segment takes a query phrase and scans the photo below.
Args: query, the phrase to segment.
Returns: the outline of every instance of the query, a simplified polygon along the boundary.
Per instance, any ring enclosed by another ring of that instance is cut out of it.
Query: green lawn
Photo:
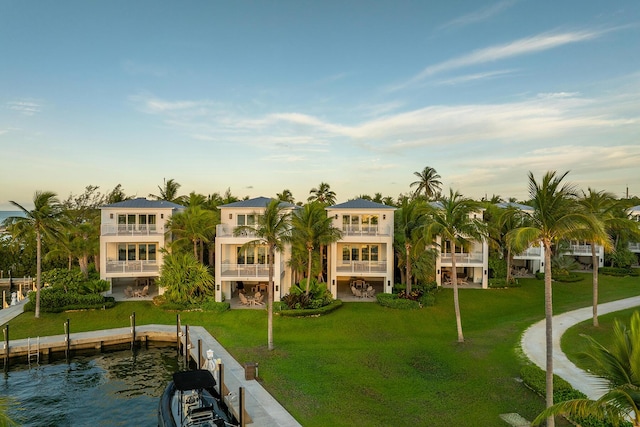
[[[181,314],[182,324],[205,326],[240,362],[259,362],[259,373],[264,386],[305,426],[385,426],[389,425],[446,426],[508,426],[497,417],[502,413],[516,412],[531,420],[544,406],[544,401],[518,382],[519,370],[526,361],[519,350],[520,335],[525,328],[544,317],[544,291],[542,280],[521,280],[523,287],[504,290],[483,290],[461,289],[460,302],[466,343],[458,345],[451,289],[440,292],[435,306],[415,311],[401,311],[385,308],[373,303],[348,303],[329,315],[317,318],[276,318],[274,329],[275,351],[266,350],[266,311],[234,310],[220,314],[196,312]],[[69,317],[72,332],[105,328],[128,326],[131,312],[136,311],[137,324],[154,323],[175,324],[176,314],[162,312],[146,302],[125,302],[108,311],[66,313],[55,315],[45,314],[37,321],[30,312],[10,321],[12,338],[63,333],[63,322]],[[585,281],[570,284],[554,283],[554,305],[556,313],[590,305],[591,298],[591,275],[585,274]],[[640,292],[640,278],[600,277],[601,302],[633,296]]]

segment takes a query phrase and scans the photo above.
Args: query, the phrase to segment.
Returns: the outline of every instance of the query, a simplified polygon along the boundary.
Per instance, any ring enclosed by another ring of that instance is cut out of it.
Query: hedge
[[[640,276],[640,271],[637,269],[628,268],[610,267],[602,267],[598,270],[602,275],[607,275],[619,277],[630,276]]]
[[[576,282],[584,280],[585,275],[581,274],[577,274],[573,273],[568,275],[552,275],[552,279],[553,281],[569,283]],[[536,279],[540,280],[544,280],[544,272],[536,272],[535,275]]]
[[[40,311],[45,312],[58,313],[70,310],[95,309],[110,308],[115,307],[115,299],[112,297],[105,297],[100,294],[88,294],[84,295],[73,292],[64,292],[63,290],[43,289],[40,293]],[[29,293],[29,300],[24,307],[24,311],[35,311],[36,295],[33,291]]]
[[[281,302],[274,302],[274,312],[279,315],[287,317],[312,317],[327,314],[341,307],[342,305],[342,301],[338,299],[333,301],[329,304],[318,308],[308,309],[288,309],[288,307],[285,303]]]

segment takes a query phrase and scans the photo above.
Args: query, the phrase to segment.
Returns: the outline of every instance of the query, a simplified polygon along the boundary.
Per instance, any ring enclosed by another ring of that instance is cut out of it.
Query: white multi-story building
[[[394,278],[394,254],[393,250],[394,232],[394,215],[395,207],[377,203],[362,199],[357,199],[334,205],[326,208],[327,214],[332,220],[334,226],[342,231],[342,239],[329,245],[327,265],[327,283],[334,298],[351,296],[350,282],[361,279],[368,283],[378,292],[392,293]]]
[[[637,222],[640,228],[640,205],[632,207],[628,210],[629,218]],[[640,261],[640,242],[629,242],[629,250],[634,253],[638,256]]]
[[[156,201],[143,198],[137,198],[108,205],[101,207],[100,258],[100,278],[109,282],[111,286],[108,293],[112,293],[115,287],[124,286],[136,281],[140,283],[148,283],[159,276],[163,260],[161,249],[165,248],[166,238],[166,224],[173,214],[183,209],[183,206],[163,200]]]
[[[246,230],[242,235],[234,236],[234,230],[240,226],[254,226],[258,224],[258,219],[263,213],[272,199],[264,197],[257,197],[220,206],[221,222],[216,228],[215,251],[215,268],[216,300],[230,299],[239,287],[249,290],[255,289],[266,293],[269,277],[269,268],[268,249],[266,245],[257,245],[253,247],[242,247],[247,243],[257,239],[254,233]],[[288,293],[291,283],[291,271],[286,262],[290,256],[290,246],[286,245],[283,252],[276,251],[274,259],[274,301],[279,301],[281,296]],[[285,211],[291,212],[297,206],[282,201]]]

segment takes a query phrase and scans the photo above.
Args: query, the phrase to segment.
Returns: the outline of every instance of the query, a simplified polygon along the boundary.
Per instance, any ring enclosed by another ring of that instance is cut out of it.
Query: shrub
[[[55,268],[50,270],[49,270],[42,273],[42,283],[48,284],[53,288],[60,288],[67,292],[77,292],[80,285],[85,279],[79,269],[70,270],[59,268]]]
[[[488,280],[488,287],[491,288],[500,288],[515,287],[519,287],[521,286],[518,280],[513,278],[508,282],[507,282],[506,278],[493,278]]]
[[[309,295],[306,294],[306,279],[303,279],[300,284],[296,284],[290,288],[290,293],[282,297],[282,301],[286,303],[288,309],[316,309],[330,304],[333,300],[332,296],[325,283],[319,283],[316,279],[312,279],[309,286]]]
[[[380,293],[376,295],[377,302],[381,305],[389,308],[402,309],[417,309],[421,308],[420,302],[415,300],[400,298],[394,294]]]
[[[66,292],[62,289],[49,288],[47,289],[42,289],[40,293],[40,311],[47,312],[57,313],[69,310],[94,309],[103,308],[111,308],[116,305],[113,297],[104,297],[99,294],[91,294],[83,295],[76,292]],[[29,297],[29,302],[25,304],[24,311],[35,311],[35,301],[36,299],[35,292],[30,292]]]
[[[276,302],[274,302],[274,312],[277,312],[279,315],[289,317],[312,317],[327,314],[333,311],[342,306],[342,300],[334,300],[329,304],[318,308],[312,309],[287,309],[286,306],[279,305],[277,310],[276,308]]]
[[[552,275],[552,279],[555,281],[560,282],[571,283],[580,281],[584,280],[584,275],[572,273],[568,273],[570,274],[556,275]]]
[[[640,273],[635,269],[630,268],[610,267],[603,267],[598,270],[600,274],[620,277],[629,276],[636,276],[640,275]]]
[[[506,259],[502,259],[494,255],[489,257],[488,264],[490,275],[490,277],[497,278],[506,278],[507,270],[507,264]]]

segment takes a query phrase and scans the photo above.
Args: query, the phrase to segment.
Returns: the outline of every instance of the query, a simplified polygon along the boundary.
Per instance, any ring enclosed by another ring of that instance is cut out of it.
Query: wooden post
[[[197,367],[198,369],[202,369],[202,340],[200,339],[198,339],[198,350],[197,355],[198,353],[197,360]]]
[[[221,399],[224,399],[227,393],[225,390],[226,388],[224,384],[224,366],[222,363],[218,366],[219,370],[218,372],[219,374],[219,385],[218,383],[219,388],[219,392]]]
[[[176,317],[176,327],[177,325],[176,332],[177,351],[178,357],[181,353],[181,331],[180,318],[180,314],[178,313]]]
[[[136,329],[135,331],[136,325],[135,312],[132,312],[132,315],[130,316],[131,332],[131,348],[133,351],[135,347],[136,335]]]
[[[68,317],[64,325],[65,327],[65,333],[66,351],[65,349],[67,363],[69,362],[70,354],[70,320]]]
[[[5,348],[5,364],[4,369],[5,367],[5,372],[8,371],[9,363],[9,354],[10,350],[9,345],[9,324],[7,324],[3,330],[4,334],[5,342],[4,346]]]
[[[244,387],[239,387],[239,409],[238,411],[240,419],[239,421],[240,427],[245,427],[246,421],[245,413],[244,409],[245,403],[245,391]]]
[[[189,365],[189,356],[191,345],[190,347],[189,334],[189,324],[185,325],[185,331],[184,352],[184,365],[185,369],[187,369]]]

